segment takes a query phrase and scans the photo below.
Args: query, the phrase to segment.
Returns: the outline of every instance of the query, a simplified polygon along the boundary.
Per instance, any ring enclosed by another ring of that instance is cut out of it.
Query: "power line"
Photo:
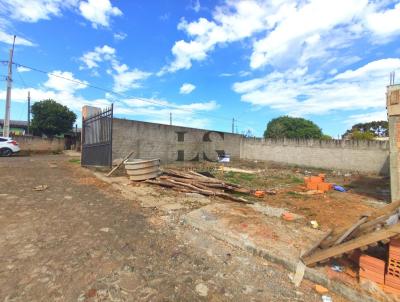
[[[23,88],[28,88],[24,80],[23,79],[21,73],[17,70],[19,69],[16,69],[18,76],[21,81],[23,86],[25,87]]]
[[[176,109],[193,113],[193,110],[185,108],[180,108],[176,105],[169,105],[152,100],[142,98],[121,93],[108,89],[104,88],[85,82],[65,77],[61,75],[56,74],[37,68],[25,65],[20,63],[14,62],[17,67],[22,67],[27,68],[33,71],[52,76],[65,80],[78,84],[86,86],[95,89],[108,93],[121,97],[126,98],[136,99],[144,102],[163,107]],[[196,114],[206,116],[212,117],[218,119],[227,120],[231,121],[231,118],[212,115],[207,113],[201,112],[196,112]]]

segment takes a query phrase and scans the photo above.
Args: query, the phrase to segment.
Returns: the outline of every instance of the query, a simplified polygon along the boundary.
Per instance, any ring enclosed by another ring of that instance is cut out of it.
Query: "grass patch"
[[[224,173],[223,178],[229,182],[237,184],[249,182],[253,181],[256,177],[256,175],[252,174],[236,172],[228,171],[230,172]]]
[[[70,159],[69,162],[71,163],[80,164],[81,162],[81,160],[79,159]]]
[[[288,195],[294,198],[298,198],[307,199],[308,196],[303,195],[298,193],[299,192],[292,191],[288,191],[287,194]]]
[[[291,182],[293,183],[300,184],[298,183],[303,183],[304,180],[296,176],[291,176]]]

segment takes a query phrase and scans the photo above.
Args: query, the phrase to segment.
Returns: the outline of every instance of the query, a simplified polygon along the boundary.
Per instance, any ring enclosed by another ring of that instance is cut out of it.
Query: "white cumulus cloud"
[[[61,16],[63,9],[70,9],[76,7],[79,1],[77,0],[2,0],[0,3],[0,7],[2,12],[9,15],[13,19],[25,22],[29,22],[33,23],[37,22],[41,20],[49,20],[53,16]]]
[[[0,12],[3,16],[10,17],[14,20],[25,22],[35,23],[41,20],[48,20],[54,17],[62,17],[63,11],[67,10],[80,13],[83,17],[92,23],[93,27],[97,28],[98,26],[107,27],[110,25],[110,21],[112,17],[122,16],[122,11],[117,7],[113,6],[109,0],[0,0]]]
[[[111,4],[110,0],[87,0],[87,2],[85,1],[80,2],[79,9],[83,17],[92,22],[92,25],[95,29],[99,26],[107,27],[110,25],[110,21],[111,17],[118,16],[122,16],[122,11],[116,7]]]
[[[57,70],[52,72],[48,74],[48,79],[44,84],[44,86],[53,90],[71,93],[75,92],[77,90],[81,89],[86,88],[88,83],[86,81],[82,81],[74,77],[73,73],[65,71],[61,71]]]
[[[173,125],[185,126],[190,125],[190,127],[205,128],[209,126],[211,121],[207,118],[201,115],[204,112],[211,112],[219,107],[215,101],[201,102],[195,102],[183,105],[160,99],[149,98],[139,99],[134,98],[132,99],[126,99],[121,101],[126,105],[124,106],[117,106],[115,110],[115,114],[121,114],[128,115],[134,118],[144,119],[147,121],[165,124],[169,124],[170,113],[172,115]]]
[[[190,83],[184,83],[180,88],[180,94],[189,94],[193,91],[195,90],[196,86]]]
[[[98,64],[104,61],[110,61],[115,60],[115,56],[116,50],[108,45],[105,45],[101,47],[100,46],[96,47],[93,51],[91,51],[84,53],[80,60],[84,63],[86,68],[91,69],[99,67],[99,65]]]
[[[190,69],[194,61],[204,61],[216,47],[243,40],[245,45],[252,45],[252,50],[249,59],[249,66],[253,69],[258,69],[267,66],[284,69],[294,65],[301,66],[308,66],[312,60],[318,60],[332,64],[335,59],[337,64],[345,65],[346,58],[341,59],[337,58],[340,51],[349,48],[360,39],[369,39],[370,43],[385,43],[400,34],[400,2],[395,0],[392,7],[390,1],[346,0],[314,0],[298,1],[292,0],[282,1],[260,0],[236,1],[226,0],[213,9],[211,18],[200,17],[196,20],[189,22],[184,19],[178,24],[178,28],[187,34],[188,39],[176,41],[171,50],[174,59],[160,70],[159,75],[169,72],[175,72],[181,69]]]
[[[142,71],[136,68],[130,71],[127,65],[122,64],[124,65],[118,65],[114,66],[115,73],[112,74],[114,81],[114,90],[117,92],[123,92],[127,91],[131,89],[136,89],[142,87],[141,82],[149,77],[152,73]]]
[[[5,29],[2,29],[0,26],[0,42],[2,42],[11,45],[13,44],[13,35],[6,32],[5,33]],[[17,45],[30,46],[35,46],[35,44],[29,40],[18,36],[15,41],[16,46]]]
[[[400,70],[400,58],[389,58],[371,62],[361,67],[354,70],[348,70],[338,74],[335,76],[322,79],[315,75],[310,75],[306,74],[306,70],[289,70],[285,72],[274,72],[262,78],[258,78],[247,81],[238,82],[233,85],[233,90],[241,95],[241,100],[251,104],[256,107],[269,107],[276,110],[296,116],[301,116],[313,114],[327,114],[333,111],[346,111],[361,110],[360,114],[365,110],[385,111],[385,95],[389,72],[395,70]]]
[[[149,72],[143,71],[136,68],[130,69],[128,65],[120,63],[117,58],[115,49],[107,45],[103,45],[102,47],[98,46],[92,51],[84,53],[80,59],[84,64],[84,65],[81,69],[87,68],[95,71],[96,74],[100,63],[107,62],[111,65],[111,68],[107,70],[107,73],[113,77],[114,83],[113,89],[117,92],[123,92],[127,91],[131,89],[136,89],[142,87],[141,81],[146,79],[152,74]]]

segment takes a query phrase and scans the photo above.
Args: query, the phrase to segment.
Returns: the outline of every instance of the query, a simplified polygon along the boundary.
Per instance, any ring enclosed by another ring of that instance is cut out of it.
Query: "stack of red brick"
[[[325,182],[325,174],[320,174],[317,176],[304,177],[304,182],[308,190],[316,190],[324,192],[331,190],[333,188],[333,184]]]
[[[386,275],[385,273],[386,264],[383,260],[370,256],[362,254],[359,259],[359,268],[360,266],[359,274],[360,280],[367,279],[373,281],[381,286],[386,292],[400,295],[400,238],[398,239],[391,239],[389,246],[389,254],[386,272]]]
[[[389,246],[389,252],[388,265],[387,272],[385,276],[385,289],[389,292],[400,294],[400,238],[398,239],[391,239]]]
[[[381,260],[377,258],[366,255],[361,255],[359,260],[359,264],[360,268],[359,275],[360,279],[367,279],[376,282],[377,284],[384,285],[385,271],[385,261]]]

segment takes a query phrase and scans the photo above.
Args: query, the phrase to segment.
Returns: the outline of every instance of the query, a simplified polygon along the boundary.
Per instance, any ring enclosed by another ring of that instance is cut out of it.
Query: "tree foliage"
[[[282,116],[271,120],[268,124],[266,129],[264,133],[264,138],[312,138],[321,139],[323,135],[321,130],[316,124],[309,120],[302,118],[297,118],[286,116]]]
[[[356,130],[351,133],[351,139],[360,140],[374,140],[374,139],[376,136],[373,132],[369,131],[361,132],[363,131]]]
[[[39,102],[33,103],[31,111],[33,116],[32,123],[32,129],[35,134],[40,135],[44,134],[49,137],[51,137],[65,133],[71,130],[76,119],[76,114],[68,109],[68,107],[62,105],[51,99],[47,99]]]
[[[363,123],[359,123],[352,126],[352,128],[348,130],[344,133],[343,137],[353,139],[373,139],[376,137],[387,137],[388,135],[388,122],[386,121],[373,121],[371,122]]]

